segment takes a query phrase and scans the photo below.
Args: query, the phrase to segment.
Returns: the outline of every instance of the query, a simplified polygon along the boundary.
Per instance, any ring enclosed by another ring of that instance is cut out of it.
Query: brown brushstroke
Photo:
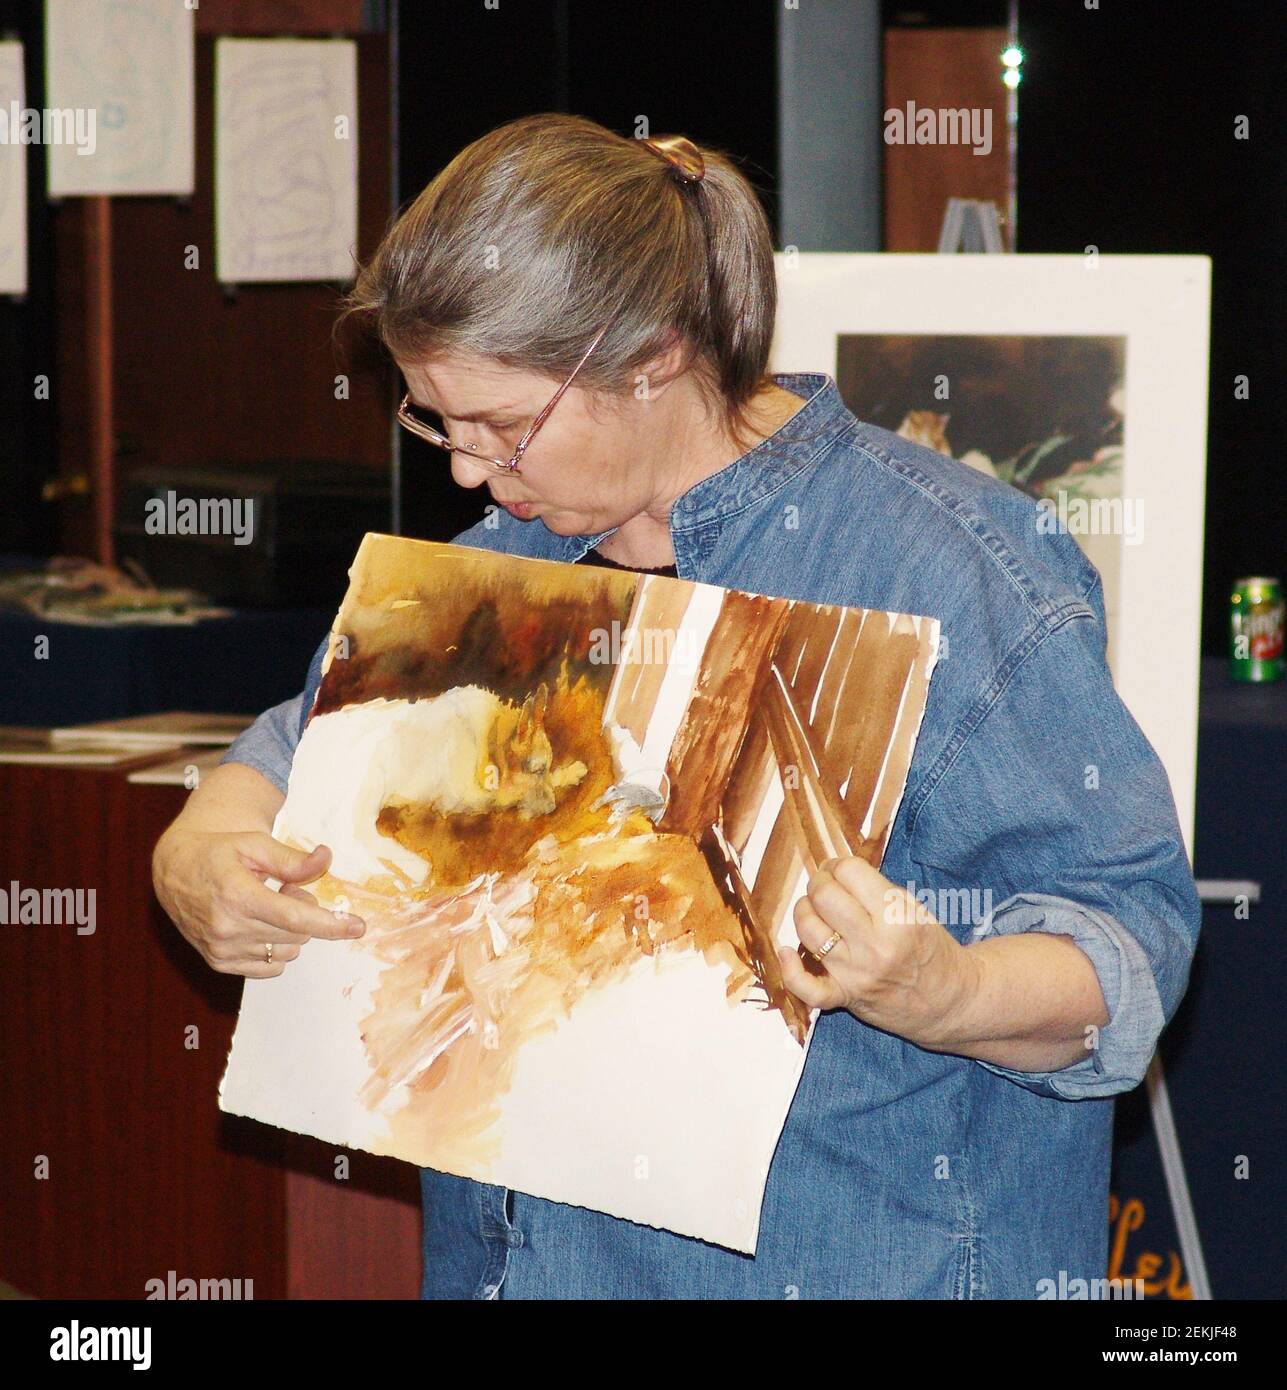
[[[849,855],[850,849],[840,800],[819,775],[818,764],[799,710],[779,671],[773,666],[762,696],[761,707],[780,766],[796,768],[798,775],[783,784],[785,806],[800,829],[814,867],[829,859]]]
[[[728,591],[709,637],[692,697],[672,745],[666,769],[671,789],[670,801],[661,825],[664,830],[699,839],[718,818],[720,802],[767,671],[768,657],[780,638],[788,614],[780,601]]]
[[[728,842],[740,856],[745,850],[769,789],[777,775],[777,767],[764,721],[753,711],[744,739],[723,798],[723,832]]]
[[[672,643],[677,639],[693,595],[692,585],[661,582],[651,579],[640,583],[626,629],[634,635],[633,658],[625,663],[619,675],[612,715],[614,722],[630,732],[637,745],[642,746],[668,669],[667,662],[657,661],[650,645],[655,634],[670,635]]]
[[[799,605],[796,611],[805,629],[805,641],[797,669],[788,682],[792,689],[807,697],[802,700],[806,722],[813,697],[820,683],[836,636],[842,610],[827,606]]]
[[[780,811],[768,838],[755,878],[752,895],[752,906],[758,916],[767,921],[780,921],[796,897],[796,886],[804,863],[802,830],[794,824],[785,806]]]
[[[738,865],[718,827],[711,826],[699,846],[711,870],[712,876],[726,903],[737,916],[743,929],[745,948],[755,974],[763,986],[770,1005],[781,1012],[797,1041],[804,1043],[809,1023],[809,1010],[785,986],[771,928],[758,919],[752,906],[750,892],[743,879]]]
[[[839,788],[850,775],[852,751],[863,735],[862,713],[869,695],[870,673],[883,667],[889,640],[885,615],[829,608],[817,611],[834,616],[842,624],[835,648],[826,664],[817,712],[808,740],[823,785],[839,799]],[[753,906],[767,920],[776,920],[791,907],[802,868],[812,872],[821,856],[829,857],[829,845],[809,832],[797,806],[787,803],[788,791],[784,784],[784,803],[772,830],[754,882]],[[784,676],[793,668],[797,677],[821,664],[815,651],[811,659],[806,649],[825,634],[826,627],[808,621],[804,612],[794,617],[775,658]],[[872,848],[862,839],[861,828],[868,804],[841,803],[841,824],[852,852],[868,857]],[[846,653],[841,643],[853,636],[852,652]],[[803,686],[797,712],[810,691]]]
[[[863,711],[870,692],[869,685],[872,673],[882,668],[889,639],[888,619],[883,612],[874,612],[867,615],[857,639],[841,688],[837,693],[830,737],[826,740],[822,760],[823,773],[837,788],[844,785],[853,766],[855,750],[863,733]]]
[[[880,661],[855,670],[852,677],[858,677],[854,692],[857,705],[849,782],[843,801],[852,809],[856,823],[861,824],[872,801],[887,749],[909,667],[916,657],[918,643],[914,634],[891,633],[881,646]]]
[[[613,666],[590,660],[596,633],[626,622],[639,580],[634,574],[532,561],[465,548],[371,534],[364,539],[351,571],[351,585],[333,626],[332,652],[338,635],[347,639],[348,658],[328,657],[312,716],[376,698],[430,698],[456,686],[479,685],[506,699],[521,701],[542,682],[552,685],[565,669],[572,682],[581,677],[606,690],[615,672]]]
[[[917,649],[908,677],[897,729],[892,736],[889,754],[871,812],[871,832],[863,848],[863,857],[874,866],[878,865],[883,855],[897,807],[901,799],[928,691],[930,644],[929,631],[916,632],[917,625],[907,615],[901,615],[894,625],[897,633],[904,627],[917,639]]]
[[[836,722],[840,700],[858,644],[862,627],[867,614],[859,610],[841,610],[840,624],[834,651],[823,677],[817,700],[817,707],[811,724],[816,732],[824,769],[827,765],[826,752],[831,746],[836,734]]]
[[[798,602],[791,602],[788,611],[788,618],[777,646],[774,651],[773,657],[790,682],[795,679],[797,671],[809,633],[808,616],[815,606]]]

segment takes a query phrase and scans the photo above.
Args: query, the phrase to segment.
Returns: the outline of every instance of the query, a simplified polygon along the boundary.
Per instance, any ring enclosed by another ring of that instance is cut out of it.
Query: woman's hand
[[[323,909],[300,885],[317,879],[330,864],[330,849],[320,845],[309,854],[286,845],[259,831],[217,832],[186,830],[175,824],[159,840],[153,856],[153,880],[157,897],[184,937],[214,970],[259,979],[279,976],[310,938],[342,939],[360,936],[365,928],[360,918]],[[270,876],[281,881],[281,890],[273,891],[263,881]],[[268,963],[266,945],[272,943],[272,963]]]
[[[796,904],[794,915],[799,941],[823,969],[821,975],[811,974],[795,951],[779,950],[785,985],[805,1003],[819,1009],[844,1008],[860,1020],[928,1050],[970,1057],[1019,1071],[1041,1073],[1062,1070],[1085,1059],[1110,1019],[1096,971],[1088,955],[1068,936],[1033,931],[961,945],[913,895],[895,885],[861,859],[850,857],[825,862],[810,880],[807,895]]]
[[[851,857],[824,862],[809,881],[807,894],[795,904],[794,919],[800,942],[825,967],[822,975],[811,974],[796,951],[779,950],[785,985],[804,1002],[818,1009],[844,1008],[866,1023],[929,1048],[951,1032],[944,1024],[959,1010],[972,985],[969,954],[918,901],[860,858]],[[838,938],[828,951],[821,952],[834,933]]]

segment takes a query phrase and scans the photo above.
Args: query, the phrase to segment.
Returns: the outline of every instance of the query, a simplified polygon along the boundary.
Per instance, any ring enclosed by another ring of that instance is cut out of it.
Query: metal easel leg
[[[1145,1078],[1151,1113],[1184,1265],[1195,1300],[1210,1301],[1212,1296],[1198,1229],[1192,1206],[1183,1160],[1159,1054],[1155,1055]]]

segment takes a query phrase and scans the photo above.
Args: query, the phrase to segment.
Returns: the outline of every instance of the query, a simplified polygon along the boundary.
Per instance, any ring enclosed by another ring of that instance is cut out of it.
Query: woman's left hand
[[[866,1023],[928,1048],[952,1033],[951,1021],[964,1005],[974,985],[971,955],[915,898],[861,859],[850,857],[825,862],[810,879],[807,893],[795,906],[794,919],[800,942],[824,968],[822,976],[809,973],[796,950],[778,950],[786,987],[806,1004],[819,1009],[843,1008]],[[829,950],[819,954],[833,935],[837,938]]]

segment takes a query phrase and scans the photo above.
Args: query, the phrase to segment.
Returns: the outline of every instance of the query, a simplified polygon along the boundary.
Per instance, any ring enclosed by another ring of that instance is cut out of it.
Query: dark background
[[[636,116],[647,115],[652,135],[683,134],[741,157],[743,171],[762,194],[776,230],[777,132],[777,6],[716,0],[698,5],[669,0],[639,6],[584,0],[502,0],[499,11],[484,11],[481,4],[445,4],[432,43],[423,24],[410,19],[417,7],[402,0],[403,34],[399,53],[400,198],[412,199],[461,147],[503,122],[541,110],[563,110],[583,115],[625,135],[633,132]],[[452,484],[442,453],[409,437],[402,444],[403,531],[445,540],[481,518],[486,489],[461,490]],[[479,75],[465,84],[442,80],[443,69]]]
[[[1274,6],[1242,0],[1213,5],[1196,0],[1106,0],[1093,12],[1079,0],[1035,0],[1018,6],[1025,76],[1019,99],[1017,243],[1021,252],[1184,253],[1213,257],[1213,300],[1203,644],[1210,654],[1226,650],[1229,586],[1238,576],[1287,572],[1281,406],[1283,285],[1277,245],[1285,203],[1282,149],[1269,98],[1270,82],[1282,64],[1281,17]],[[584,0],[504,0],[500,11],[485,13],[479,4],[441,5],[431,52],[423,24],[405,25],[400,57],[400,197],[410,199],[461,146],[505,120],[539,109],[570,109],[627,134],[637,114],[647,113],[654,133],[679,132],[738,153],[776,220],[776,5],[714,0],[696,6],[675,0],[625,7]],[[404,529],[444,538],[479,518],[483,499],[457,489],[414,440],[403,446]],[[1005,24],[1004,3],[886,4],[885,23]],[[1250,399],[1234,400],[1234,377],[1250,376]],[[1235,117],[1249,115],[1251,139],[1234,140]],[[442,80],[443,71],[477,74],[465,84]]]
[[[1086,11],[1079,0],[1022,4],[1020,8],[1025,78],[1020,94],[1018,158],[1018,241],[1022,252],[1080,252],[1094,244],[1103,253],[1205,254],[1212,258],[1212,311],[1203,632],[1204,651],[1227,651],[1229,585],[1241,575],[1284,575],[1287,495],[1282,466],[1283,278],[1280,272],[1284,183],[1281,123],[1271,118],[1270,84],[1282,70],[1283,13],[1279,7],[1237,0],[1220,3],[1103,0],[1099,11]],[[1236,401],[1234,377],[1250,376],[1250,399]],[[1238,115],[1250,119],[1250,140],[1233,138]]]
[[[1021,252],[1198,253],[1213,259],[1213,308],[1203,649],[1214,654],[1225,647],[1229,584],[1242,574],[1287,572],[1284,538],[1287,492],[1280,455],[1285,420],[1276,394],[1282,375],[1283,280],[1276,242],[1284,205],[1284,174],[1268,89],[1283,59],[1279,12],[1258,1],[1105,0],[1093,11],[1080,0],[1032,0],[1019,6],[1020,38],[1026,57],[1019,106],[1017,243]],[[390,9],[398,19],[398,200],[405,203],[465,144],[502,121],[542,109],[574,110],[626,134],[645,113],[654,133],[682,132],[740,155],[777,228],[777,3],[653,0],[645,7],[588,0],[506,0],[493,12],[476,0],[437,0],[432,8],[404,0]],[[32,378],[51,367],[56,321],[48,204],[42,196],[43,160],[39,146],[30,148],[31,290],[25,302],[0,301],[0,474],[4,479],[0,550],[42,554],[55,548],[50,507],[40,502],[40,485],[52,475],[57,402],[33,401]],[[476,519],[482,500],[453,487],[442,464],[409,439],[404,453],[402,529],[445,538]],[[1004,24],[1005,3],[937,3],[886,3],[885,24]],[[32,0],[0,0],[0,30],[20,34],[30,47],[28,105],[40,102],[41,7]],[[1250,377],[1250,400],[1234,399],[1234,376]],[[1250,117],[1250,140],[1233,139],[1237,115]]]

